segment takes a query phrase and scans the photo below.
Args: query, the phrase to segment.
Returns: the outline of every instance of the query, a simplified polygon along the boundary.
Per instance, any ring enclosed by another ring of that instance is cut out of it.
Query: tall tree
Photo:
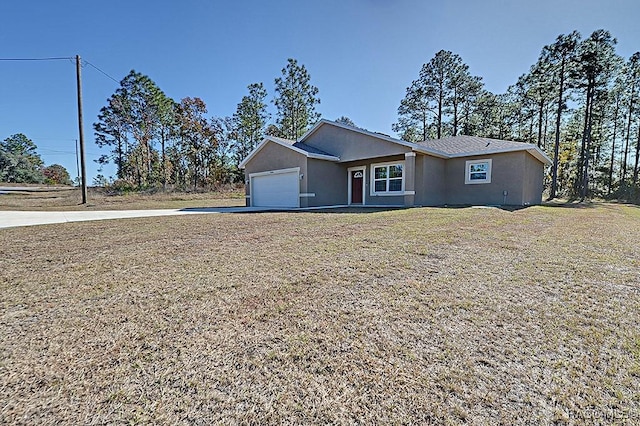
[[[160,154],[162,181],[163,190],[166,190],[168,178],[168,164],[167,149],[170,143],[178,137],[177,125],[178,121],[177,116],[177,105],[175,101],[166,96],[158,87],[153,96],[153,102],[154,102],[158,128],[158,134],[161,150]]]
[[[423,66],[421,71],[419,80],[433,95],[435,103],[435,121],[436,135],[437,139],[442,138],[443,120],[447,99],[451,92],[450,81],[455,68],[460,65],[461,61],[460,57],[449,51],[440,50],[431,61]]]
[[[139,186],[150,184],[154,181],[153,171],[154,159],[157,155],[153,151],[153,145],[159,129],[158,110],[156,102],[158,98],[159,89],[151,79],[147,76],[132,70],[121,82],[121,93],[128,98],[129,110],[128,120],[134,138],[137,143],[137,147],[133,152],[137,178]]]
[[[4,182],[21,183],[39,183],[43,181],[44,177],[41,171],[41,167],[43,163],[37,151],[37,147],[34,142],[22,133],[18,133],[11,136],[0,142],[0,181]]]
[[[181,100],[177,108],[180,140],[181,148],[187,164],[187,173],[195,190],[207,180],[208,170],[213,153],[217,146],[214,130],[205,116],[207,112],[206,104],[199,98],[192,98],[188,97]]]
[[[450,90],[450,97],[446,100],[451,116],[451,132],[452,136],[457,136],[461,127],[469,117],[470,112],[473,107],[473,103],[482,89],[483,85],[481,77],[471,75],[467,64],[463,63],[461,58],[457,55],[454,55],[454,65],[448,82],[448,86]],[[468,111],[463,114],[464,109]]]
[[[482,90],[481,78],[472,76],[469,72],[469,68],[462,60],[460,56],[449,51],[441,50],[427,63],[422,66],[419,76],[407,89],[398,109],[398,122],[393,125],[393,130],[400,134],[401,138],[412,141],[429,139],[431,137],[441,138],[445,132],[455,135],[459,132],[461,125],[464,121],[470,122],[472,107],[470,103],[476,101]],[[446,131],[448,117],[451,116],[450,131]],[[471,129],[470,123],[466,123],[466,128]]]
[[[565,93],[565,89],[568,71],[573,67],[576,59],[576,49],[580,39],[580,34],[576,30],[567,35],[562,34],[557,37],[555,43],[544,47],[539,61],[548,63],[552,68],[552,72],[554,72],[557,86],[557,102],[555,128],[555,136],[552,172],[552,180],[550,194],[550,199],[556,198],[558,187],[558,168],[562,114],[566,110]]]
[[[426,87],[420,79],[413,81],[411,85],[406,90],[406,95],[401,101],[398,111],[399,118],[397,123],[394,123],[392,127],[393,131],[398,133],[401,139],[413,142],[423,141],[429,139],[429,131],[430,123],[433,112],[431,102],[434,91]]]
[[[286,67],[282,69],[282,77],[275,78],[275,89],[276,95],[273,101],[277,108],[277,122],[282,135],[287,138],[295,140],[302,136],[309,128],[319,120],[320,114],[316,112],[315,107],[321,100],[317,97],[319,89],[310,83],[310,75],[304,65],[299,65],[296,59],[289,58]]]
[[[452,104],[452,108],[454,112],[453,125],[453,130],[452,135],[456,137],[461,129],[463,134],[470,135],[472,126],[471,123],[473,115],[477,106],[477,102],[483,91],[483,85],[482,78],[478,76],[471,76],[468,72],[466,68],[464,73],[458,75],[460,79],[455,80],[460,82],[454,86],[454,92]]]
[[[601,89],[605,88],[611,79],[616,61],[615,46],[617,42],[607,30],[595,30],[587,39],[581,41],[578,47],[578,66],[575,71],[579,86],[584,90],[585,99],[584,110],[584,129],[581,143],[580,156],[578,167],[578,176],[579,194],[583,201],[589,194],[589,171],[591,156],[593,132],[594,107],[602,94],[607,92]]]
[[[111,153],[101,156],[98,162],[102,164],[114,161],[117,167],[118,178],[136,182],[138,187],[166,182],[166,156],[164,152],[168,141],[174,137],[175,120],[174,116],[175,103],[163,93],[149,77],[132,69],[121,81],[118,89],[108,100],[107,106],[103,107],[94,126],[96,143],[100,147],[112,147]],[[161,159],[154,146],[160,142],[163,153]]]
[[[106,147],[112,147],[112,154],[105,154],[100,157],[97,163],[104,164],[114,161],[116,168],[116,176],[120,179],[126,178],[126,160],[129,150],[128,143],[129,125],[127,105],[127,100],[121,93],[114,93],[107,101],[107,106],[101,108],[97,122],[93,124],[96,144],[101,148]]]
[[[43,162],[40,156],[37,152],[37,147],[35,143],[25,135],[22,132],[11,136],[0,142],[0,148],[6,152],[14,155],[23,157],[31,164],[35,167],[39,167],[43,165]]]
[[[539,148],[542,148],[544,143],[543,134],[543,130],[545,123],[544,115],[546,108],[553,96],[552,92],[553,88],[553,82],[550,77],[552,74],[552,68],[550,64],[545,61],[538,61],[531,69],[528,78],[530,97],[533,101],[535,105],[535,114],[537,126],[537,133],[535,142]]]
[[[638,190],[638,178],[640,170],[639,166],[640,164],[640,119],[637,126],[637,135],[635,151],[635,159],[633,173],[633,177],[632,182],[634,190],[634,199],[637,194]]]
[[[239,178],[237,170],[237,163],[231,164],[231,153],[238,138],[235,125],[235,120],[231,117],[216,117],[211,119],[211,126],[215,143],[214,149],[212,151],[212,161],[210,162],[209,169],[210,184],[217,185],[230,183],[235,179]]]
[[[607,195],[609,196],[613,193],[614,180],[613,178],[614,172],[617,145],[616,144],[618,135],[619,125],[620,111],[623,99],[624,87],[621,74],[619,75],[613,88],[610,93],[610,106],[612,109],[612,120],[613,126],[611,140],[611,147],[607,186]]]
[[[265,101],[267,93],[262,83],[255,83],[248,86],[248,95],[243,96],[242,100],[237,106],[236,111],[233,115],[233,125],[235,133],[234,154],[236,166],[253,150],[264,137],[266,124],[269,117],[267,110],[267,105]]]
[[[629,59],[625,65],[624,74],[625,84],[627,88],[627,94],[628,102],[626,112],[626,124],[624,152],[622,163],[621,184],[626,186],[627,168],[628,159],[632,129],[632,123],[638,109],[637,103],[638,97],[638,92],[640,92],[640,52],[635,52]]]

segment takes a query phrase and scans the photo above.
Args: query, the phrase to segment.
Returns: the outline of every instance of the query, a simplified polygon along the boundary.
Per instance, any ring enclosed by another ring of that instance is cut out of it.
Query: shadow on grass
[[[577,209],[602,208],[606,208],[612,206],[616,206],[623,205],[629,207],[640,208],[640,206],[634,203],[618,201],[594,200],[581,201],[577,200],[547,200],[540,205],[547,207]]]
[[[431,208],[452,209],[464,209],[468,208],[479,209],[497,209],[509,212],[512,212],[526,209],[533,206],[529,205],[525,206],[521,205],[443,205],[441,206],[436,206]]]
[[[329,207],[307,208],[288,208],[266,207],[189,207],[180,209],[179,211],[186,212],[215,213],[231,213],[240,214],[263,213],[332,213],[336,214],[353,213],[371,213],[383,211],[401,210],[406,208],[394,206],[390,207]]]
[[[391,207],[372,207],[363,206],[359,207],[349,207],[323,208],[311,209],[296,211],[289,211],[291,212],[320,213],[339,214],[368,213],[373,213],[389,211],[395,211],[407,209],[407,207],[389,206]]]
[[[372,213],[403,210],[413,208],[450,209],[465,209],[469,208],[484,209],[497,209],[509,212],[512,212],[528,208],[530,206],[504,205],[477,206],[471,205],[441,205],[439,206],[416,206],[412,207],[398,206],[349,206],[298,208],[257,207],[188,207],[178,210],[184,212],[215,213],[229,213],[240,214],[263,213],[312,213],[335,214]]]

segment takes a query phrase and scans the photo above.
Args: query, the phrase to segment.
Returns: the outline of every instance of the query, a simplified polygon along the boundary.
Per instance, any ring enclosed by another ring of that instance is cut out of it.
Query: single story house
[[[269,207],[303,207],[343,205],[381,206],[493,205],[537,205],[542,201],[544,167],[552,162],[549,157],[533,144],[469,136],[460,136],[414,143],[326,120],[322,120],[297,141],[268,136],[239,164],[245,171],[247,205]]]

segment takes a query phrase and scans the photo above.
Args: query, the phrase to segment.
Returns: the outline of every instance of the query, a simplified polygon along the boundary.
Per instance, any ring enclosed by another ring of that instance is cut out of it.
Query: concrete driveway
[[[139,210],[88,211],[0,211],[0,228],[4,228],[73,222],[114,219],[145,217],[199,214],[228,213],[244,213],[266,211],[281,210],[270,208],[234,207],[223,207],[219,208],[195,208],[173,209]]]

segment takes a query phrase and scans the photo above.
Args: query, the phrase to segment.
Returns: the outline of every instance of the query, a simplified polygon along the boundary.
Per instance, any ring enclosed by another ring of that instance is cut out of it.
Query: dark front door
[[[351,204],[363,204],[363,170],[356,170],[351,172]]]

